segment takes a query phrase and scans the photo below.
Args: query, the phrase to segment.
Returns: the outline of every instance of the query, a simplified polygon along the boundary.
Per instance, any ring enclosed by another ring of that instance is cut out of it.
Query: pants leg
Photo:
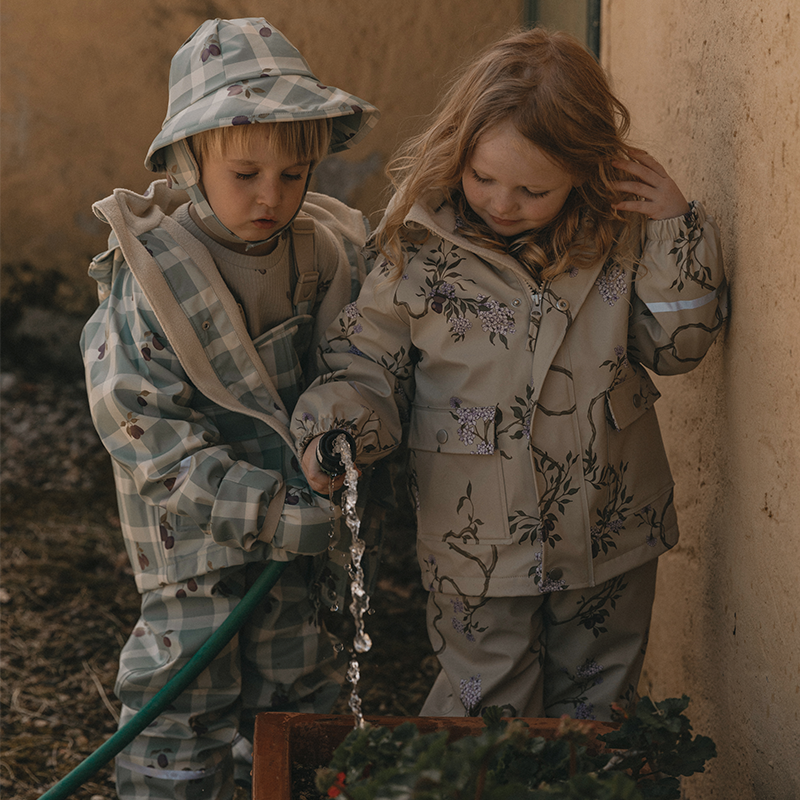
[[[545,596],[525,597],[475,598],[431,592],[428,601],[427,614],[429,635],[442,668],[423,706],[421,714],[425,716],[451,716],[478,715],[481,709],[488,706],[502,706],[510,716],[543,717],[543,676],[541,668],[543,627],[541,609]]]
[[[545,610],[545,620],[547,656],[545,663],[545,709],[547,716],[556,717],[566,714],[578,718],[610,720],[612,702],[626,707],[635,702],[637,688],[646,650],[655,590],[657,563],[656,559],[594,588],[550,594]]]
[[[482,707],[503,706],[508,714],[530,717],[558,717],[564,714],[580,718],[611,719],[611,703],[626,705],[633,701],[645,652],[653,599],[657,561],[652,562],[591,589],[563,591],[529,597],[475,598],[431,592],[428,602],[428,633],[442,668],[420,714],[448,716],[477,715]]]
[[[265,604],[250,616],[240,632],[241,665],[242,669],[240,733],[244,740],[234,751],[237,782],[247,782],[252,768],[252,758],[245,758],[244,742],[252,749],[256,714],[267,711],[283,711],[307,713],[329,713],[339,694],[346,675],[347,663],[346,653],[335,652],[332,638],[320,622],[317,605],[309,594],[309,583],[303,573],[304,559],[297,559],[284,573]],[[261,570],[260,564],[248,567],[248,582],[254,581]]]
[[[316,658],[334,654],[326,633],[309,621],[309,591],[299,566],[292,563],[240,632],[184,692],[117,756],[117,793],[123,800],[230,800],[234,789],[234,762],[231,749],[240,727],[243,704],[248,706],[246,739],[252,740],[252,721],[255,705],[267,709],[279,696],[301,707],[316,693],[326,696],[339,688],[325,664],[316,676]],[[184,665],[236,606],[262,568],[258,565],[223,570],[145,594],[142,600],[142,614],[121,655],[116,692],[123,705],[120,726],[134,716]],[[256,659],[273,659],[266,672],[276,679],[269,685],[259,683],[267,678],[252,674],[252,652]],[[265,631],[271,646],[253,649],[248,640],[254,630]],[[302,643],[292,640],[302,630]]]

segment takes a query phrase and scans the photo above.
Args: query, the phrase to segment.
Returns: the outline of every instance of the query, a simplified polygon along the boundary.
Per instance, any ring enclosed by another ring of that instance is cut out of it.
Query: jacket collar
[[[597,281],[608,254],[604,254],[591,267],[569,271],[539,287],[534,278],[512,256],[485,248],[465,238],[460,232],[460,227],[454,209],[445,199],[441,192],[428,195],[425,201],[415,204],[406,216],[406,224],[412,228],[422,228],[455,245],[472,253],[499,271],[511,271],[525,287],[530,287],[540,294],[542,315],[533,360],[532,387],[536,398],[549,369],[574,319]]]

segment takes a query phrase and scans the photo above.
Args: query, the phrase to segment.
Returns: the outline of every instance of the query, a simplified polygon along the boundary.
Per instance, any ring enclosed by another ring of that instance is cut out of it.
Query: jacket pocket
[[[256,338],[253,343],[260,358],[287,408],[292,409],[304,387],[303,368],[308,356],[310,345],[313,319],[310,315],[292,318]]]
[[[609,421],[617,431],[623,430],[652,408],[660,394],[649,375],[643,371],[633,373],[623,381],[609,389],[606,393],[606,402]]]
[[[502,456],[495,449],[495,407],[440,409],[415,406],[412,411],[408,442],[417,510],[418,536],[424,539],[451,542],[459,546],[511,543],[509,528]]]

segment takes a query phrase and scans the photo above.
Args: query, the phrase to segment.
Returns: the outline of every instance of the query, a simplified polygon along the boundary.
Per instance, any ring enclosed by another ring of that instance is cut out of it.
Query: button
[[[520,300],[519,298],[515,298],[512,302],[512,305],[516,307],[518,307],[519,306],[521,301]]]
[[[440,429],[436,434],[436,439],[438,443],[443,444],[447,442],[448,438],[448,434],[446,430]]]
[[[553,580],[560,580],[563,575],[563,570],[557,567],[549,571],[548,577]]]
[[[557,301],[556,306],[558,310],[563,312],[568,310],[571,307],[568,301],[562,298]]]
[[[637,394],[634,394],[632,398],[632,402],[634,407],[638,409],[641,405],[642,403],[642,399],[641,395]]]

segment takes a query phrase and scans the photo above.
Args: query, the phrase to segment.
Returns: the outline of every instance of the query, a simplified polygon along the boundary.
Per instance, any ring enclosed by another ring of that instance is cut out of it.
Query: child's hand
[[[320,435],[311,440],[302,455],[301,465],[306,478],[311,489],[321,494],[327,494],[332,491],[338,490],[343,485],[345,478],[343,474],[332,478],[322,470],[317,459],[317,446],[322,436]]]
[[[636,177],[639,181],[619,181],[613,185],[620,191],[636,195],[639,199],[626,200],[613,205],[613,209],[640,213],[652,220],[661,220],[681,216],[689,212],[689,205],[678,187],[666,172],[662,165],[645,151],[631,148],[629,154],[633,160],[626,161],[616,160],[612,162],[613,166],[627,172]]]

